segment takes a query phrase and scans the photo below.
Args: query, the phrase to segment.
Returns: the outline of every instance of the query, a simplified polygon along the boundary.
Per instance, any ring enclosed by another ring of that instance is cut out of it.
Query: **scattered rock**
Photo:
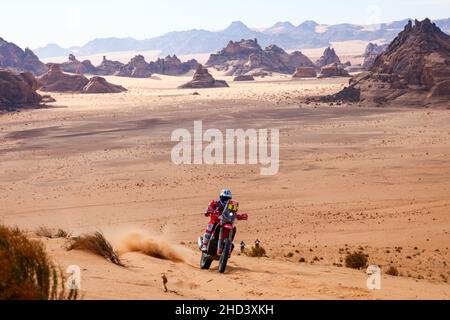
[[[233,81],[253,81],[255,80],[253,76],[251,75],[238,75],[240,76],[236,76]]]
[[[298,67],[293,75],[293,78],[315,78],[317,77],[317,73],[314,67],[300,67],[299,68]]]
[[[338,77],[347,77],[351,76],[349,74],[341,64],[336,63],[332,63],[332,64],[322,67],[321,71],[319,75],[319,78]]]
[[[251,73],[251,76],[256,77],[260,77],[262,78],[272,75],[271,73],[263,71],[259,71]]]
[[[199,65],[193,77],[193,80],[179,87],[180,88],[212,88],[225,87],[229,87],[227,83],[225,81],[221,80],[215,80],[212,75],[208,72],[208,70],[201,65]]]

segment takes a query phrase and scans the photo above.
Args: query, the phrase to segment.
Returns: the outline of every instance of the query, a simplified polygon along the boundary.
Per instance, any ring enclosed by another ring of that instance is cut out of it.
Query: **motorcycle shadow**
[[[228,265],[226,269],[225,275],[226,274],[233,274],[241,272],[252,272],[252,270],[250,269],[238,266],[234,266]],[[217,266],[212,266],[210,269],[210,271],[217,272],[219,267]]]

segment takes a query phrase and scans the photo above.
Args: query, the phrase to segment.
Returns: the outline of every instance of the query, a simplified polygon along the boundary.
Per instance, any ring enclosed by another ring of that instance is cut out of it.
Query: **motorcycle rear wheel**
[[[225,272],[229,256],[230,256],[231,243],[229,239],[225,239],[224,241],[224,245],[222,255],[220,256],[219,265],[219,269],[218,269],[220,273],[224,273]]]

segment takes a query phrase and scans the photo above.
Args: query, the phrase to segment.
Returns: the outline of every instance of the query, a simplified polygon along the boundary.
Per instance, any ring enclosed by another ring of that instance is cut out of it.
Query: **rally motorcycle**
[[[219,261],[219,266],[218,270],[220,273],[224,273],[229,259],[234,248],[234,244],[233,243],[236,232],[236,228],[234,224],[236,220],[248,220],[248,216],[246,213],[238,214],[239,203],[233,200],[229,200],[218,218],[218,220],[214,225],[210,241],[209,241],[206,252],[202,252],[200,263],[200,268],[206,270],[210,268],[212,263],[214,260]],[[201,249],[203,241],[203,237],[199,237],[198,242],[199,248]]]

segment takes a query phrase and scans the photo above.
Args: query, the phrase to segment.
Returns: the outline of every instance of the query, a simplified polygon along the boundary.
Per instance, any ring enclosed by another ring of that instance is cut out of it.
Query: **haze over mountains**
[[[374,25],[359,25],[351,24],[321,25],[314,21],[306,21],[297,26],[289,22],[278,22],[269,28],[258,30],[250,28],[240,21],[233,22],[226,29],[219,31],[211,31],[196,29],[185,31],[176,31],[167,33],[161,36],[142,40],[131,38],[100,38],[92,40],[80,47],[63,48],[54,43],[46,46],[33,50],[41,59],[68,55],[72,53],[82,56],[92,55],[101,53],[140,50],[161,50],[161,55],[174,54],[178,55],[214,52],[225,46],[231,40],[252,39],[256,38],[262,46],[275,44],[288,50],[326,47],[332,42],[354,40],[372,41],[382,39],[388,42],[395,38],[407,23],[409,19],[399,21]],[[433,21],[445,32],[450,34],[450,18]]]

